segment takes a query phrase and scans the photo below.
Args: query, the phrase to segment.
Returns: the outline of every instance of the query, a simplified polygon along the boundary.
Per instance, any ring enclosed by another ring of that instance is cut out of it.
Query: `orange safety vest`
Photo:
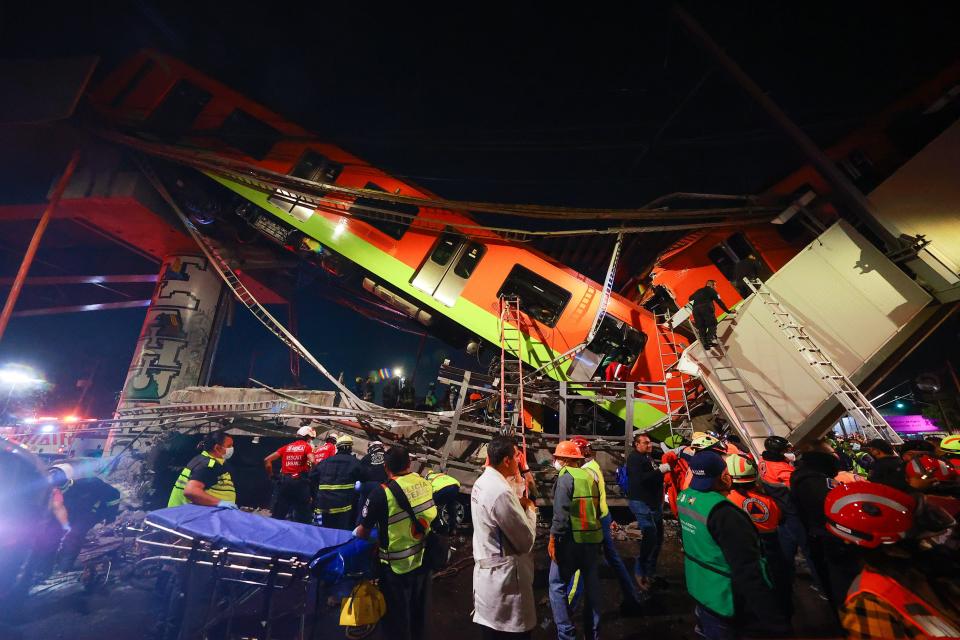
[[[768,533],[776,531],[781,519],[781,512],[775,501],[770,497],[750,490],[745,494],[733,489],[728,495],[728,499],[744,511],[749,516],[760,533]]]
[[[789,488],[790,484],[790,479],[794,469],[793,465],[789,462],[785,461],[772,461],[760,460],[760,479],[765,484],[777,487],[784,487]]]
[[[891,578],[865,568],[852,584],[848,592],[846,601],[848,605],[860,593],[870,593],[897,611],[903,623],[918,628],[924,637],[956,638],[960,637],[960,628],[923,600]]]
[[[691,455],[695,455],[697,451],[689,447],[685,447],[678,456],[677,464],[675,469],[676,477],[679,478],[679,487],[680,491],[686,490],[692,481],[692,471],[687,460],[683,456],[683,454]]]

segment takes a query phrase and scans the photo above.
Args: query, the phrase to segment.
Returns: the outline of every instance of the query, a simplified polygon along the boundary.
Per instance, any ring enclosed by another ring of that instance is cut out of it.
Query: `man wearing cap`
[[[316,433],[312,427],[304,426],[296,432],[300,439],[285,445],[264,458],[264,466],[269,478],[274,478],[273,463],[279,459],[281,463],[280,474],[276,481],[271,512],[271,517],[279,519],[291,519],[308,525],[311,519],[312,503],[311,489],[308,473],[313,463],[313,449],[310,441],[316,438]]]
[[[347,530],[353,530],[355,522],[354,508],[359,486],[364,476],[363,468],[352,452],[353,440],[350,435],[340,435],[336,441],[337,453],[316,465],[310,473],[311,481],[316,489],[315,498],[315,513],[317,524],[323,527]]]
[[[757,632],[768,636],[784,634],[788,631],[788,625],[773,590],[762,554],[757,531],[748,515],[727,499],[724,494],[730,490],[732,482],[724,459],[715,452],[707,450],[696,454],[691,461],[693,477],[690,486],[678,497],[678,509],[685,555],[685,573],[687,589],[696,602],[697,633],[708,639],[732,638],[745,631]]]
[[[576,588],[581,589],[584,599],[584,636],[591,640],[599,637],[600,609],[599,557],[603,535],[600,520],[600,490],[594,475],[581,467],[585,458],[578,447],[573,441],[560,441],[554,453],[554,467],[559,471],[554,490],[553,513],[548,550],[551,561],[549,576],[549,597],[559,640],[576,640],[576,630],[571,618],[568,603],[568,585],[576,572],[581,572]]]
[[[589,441],[580,436],[571,439],[580,449],[585,461],[581,468],[592,473],[598,484],[600,496],[600,519],[603,535],[602,549],[606,562],[616,574],[621,588],[622,600],[620,608],[622,613],[639,613],[639,607],[647,597],[646,593],[641,592],[633,577],[617,551],[611,532],[612,517],[607,504],[605,482],[600,466],[595,457]]]

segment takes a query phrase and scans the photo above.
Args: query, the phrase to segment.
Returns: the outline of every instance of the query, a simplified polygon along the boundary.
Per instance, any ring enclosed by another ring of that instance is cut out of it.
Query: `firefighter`
[[[309,477],[315,489],[315,520],[318,525],[327,528],[346,530],[352,530],[355,524],[354,505],[358,490],[363,478],[363,469],[359,461],[352,453],[353,441],[351,436],[345,434],[338,437],[336,441],[337,453],[316,465],[310,472]]]
[[[960,435],[951,435],[943,438],[939,443],[938,448],[941,458],[953,466],[955,469],[960,470]]]
[[[748,516],[724,496],[733,483],[722,456],[713,451],[706,450],[697,453],[691,462],[694,477],[690,485],[678,498],[678,509],[685,558],[684,562],[687,590],[696,602],[697,634],[709,639],[733,638],[742,631],[755,631],[767,636],[784,634],[789,628],[768,576],[757,530]]]
[[[955,555],[919,541],[955,526],[956,522],[942,511],[927,507],[914,496],[889,486],[870,482],[862,482],[851,486],[839,485],[830,491],[824,503],[824,514],[830,534],[859,550],[865,564],[846,594],[840,614],[848,638],[960,638],[960,588],[955,578],[960,571]]]
[[[620,607],[621,612],[629,614],[638,613],[641,605],[647,599],[646,594],[641,592],[634,578],[617,551],[611,532],[612,517],[607,503],[605,482],[602,471],[588,440],[580,436],[571,439],[579,448],[584,457],[585,462],[581,468],[591,472],[598,483],[600,498],[600,519],[603,536],[602,551],[607,564],[614,570],[620,584],[622,599]]]
[[[60,548],[59,563],[60,569],[64,571],[72,571],[88,532],[99,522],[112,522],[118,514],[121,495],[117,489],[97,477],[75,478],[73,467],[68,464],[52,466],[48,471],[48,479],[53,489],[51,500],[51,510],[65,532]]]
[[[459,524],[456,508],[461,484],[457,479],[445,473],[427,467],[423,472],[424,479],[430,482],[433,492],[433,499],[438,511],[435,527],[436,531],[451,535]]]
[[[379,553],[382,569],[379,585],[387,605],[382,627],[387,630],[390,638],[398,640],[418,640],[427,636],[426,629],[427,608],[431,583],[430,571],[423,563],[425,547],[431,524],[438,514],[433,502],[431,484],[410,470],[410,456],[404,447],[393,446],[385,453],[385,467],[389,477],[389,482],[373,491],[362,508],[360,523],[354,532],[357,537],[367,539],[375,528],[378,532],[380,545]],[[412,525],[410,517],[404,517],[408,509],[415,514],[421,526]]]
[[[271,512],[272,518],[285,519],[292,515],[292,520],[306,524],[310,524],[312,512],[312,495],[308,473],[313,463],[313,449],[310,441],[317,437],[315,430],[307,425],[299,429],[297,433],[301,438],[282,447],[264,458],[264,464],[268,477],[273,478],[273,464],[278,458],[281,462],[281,470],[276,482]]]
[[[732,313],[722,300],[716,290],[716,280],[707,280],[705,286],[691,294],[690,299],[694,324],[705,349],[709,349],[715,346],[716,339],[717,321],[714,308],[714,304],[718,305],[724,313]]]
[[[554,453],[554,467],[559,471],[554,489],[553,512],[548,549],[551,562],[549,576],[549,598],[559,640],[575,640],[576,630],[570,614],[568,586],[576,571],[580,572],[578,584],[585,602],[583,612],[584,634],[587,639],[599,638],[600,610],[599,556],[603,537],[600,515],[600,492],[598,483],[591,472],[581,468],[584,458],[578,446],[572,441],[566,440],[558,443]]]
[[[231,473],[225,468],[225,462],[234,454],[233,437],[223,431],[217,431],[206,436],[201,443],[202,452],[194,457],[181,472],[170,495],[167,507],[173,507],[188,504],[217,507],[229,509],[237,509],[236,494]]]
[[[752,460],[744,455],[732,455],[726,458],[727,470],[731,477],[732,487],[727,496],[729,500],[742,509],[751,519],[759,534],[761,547],[772,581],[783,611],[790,617],[792,610],[792,592],[789,580],[790,575],[784,564],[778,533],[781,516],[780,509],[772,498],[764,493],[761,487],[757,485],[758,475],[757,470]]]

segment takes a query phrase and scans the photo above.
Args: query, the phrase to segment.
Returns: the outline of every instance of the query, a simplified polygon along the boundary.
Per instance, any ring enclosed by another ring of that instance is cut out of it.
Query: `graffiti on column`
[[[220,291],[220,280],[202,257],[180,257],[167,258],[164,264],[155,294],[149,308],[125,384],[121,403],[122,407],[161,403],[173,391],[199,383],[208,346],[210,342]]]

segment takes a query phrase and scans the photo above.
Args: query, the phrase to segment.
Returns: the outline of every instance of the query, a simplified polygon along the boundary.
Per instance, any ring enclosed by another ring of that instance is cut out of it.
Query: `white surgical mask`
[[[559,460],[555,460],[553,463],[553,467],[558,471],[562,469],[563,465]]]
[[[225,453],[223,459],[225,460],[230,459],[234,452],[234,447],[231,446],[225,450]]]
[[[784,454],[784,456],[788,461],[793,462],[797,459],[795,454],[791,452],[788,452]]]

